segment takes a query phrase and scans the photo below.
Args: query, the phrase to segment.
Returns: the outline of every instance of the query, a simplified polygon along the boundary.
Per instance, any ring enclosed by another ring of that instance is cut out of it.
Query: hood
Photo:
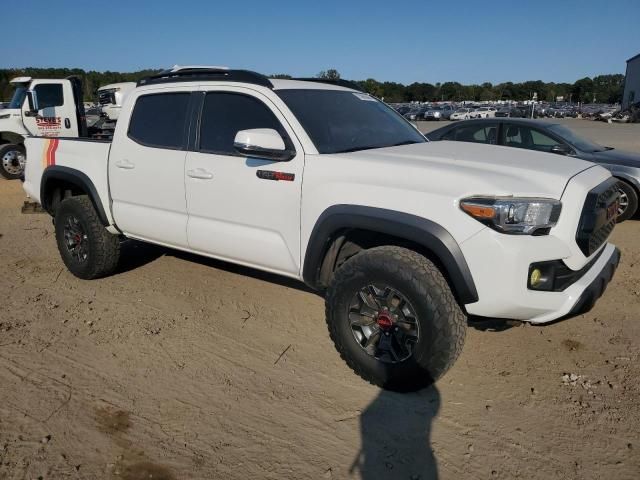
[[[382,183],[402,182],[403,187],[419,190],[427,188],[432,191],[441,191],[445,194],[460,197],[472,195],[537,196],[559,199],[571,177],[596,165],[592,163],[575,158],[508,147],[461,142],[439,141],[338,154],[334,155],[353,161],[361,161],[369,166],[373,163]]]
[[[609,164],[613,164],[626,166],[640,168],[640,154],[614,149],[592,153],[594,161]]]
[[[4,109],[0,109],[0,117],[6,117],[6,115],[15,116],[21,116],[21,109],[5,108]]]

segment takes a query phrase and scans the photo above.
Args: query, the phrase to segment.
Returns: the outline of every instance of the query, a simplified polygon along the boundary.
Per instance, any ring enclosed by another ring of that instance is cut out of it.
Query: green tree
[[[337,80],[341,78],[340,73],[335,69],[327,69],[329,70],[319,72],[317,76],[317,78],[332,80]]]
[[[593,80],[588,77],[584,77],[584,78],[577,80],[573,85],[571,90],[572,100],[586,103],[592,101],[594,96],[594,89]]]

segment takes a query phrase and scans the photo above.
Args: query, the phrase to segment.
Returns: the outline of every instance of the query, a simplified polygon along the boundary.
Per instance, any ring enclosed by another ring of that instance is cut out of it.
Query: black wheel
[[[93,279],[109,275],[114,271],[118,264],[120,252],[120,245],[118,236],[109,233],[101,223],[90,200],[86,195],[67,198],[62,201],[56,212],[55,225],[56,238],[59,251],[63,261],[71,273],[82,279]]]
[[[620,194],[618,214],[617,222],[620,223],[634,216],[637,210],[638,204],[638,196],[634,188],[626,182],[621,180],[618,184]]]
[[[0,146],[0,174],[7,179],[19,179],[23,173],[26,163],[26,155],[24,147],[22,145],[10,144]]]
[[[340,355],[353,370],[364,379],[383,388],[399,391],[413,391],[426,387],[442,376],[453,364],[462,350],[466,329],[466,316],[458,304],[443,275],[433,263],[418,253],[401,247],[383,246],[363,251],[346,261],[335,273],[326,295],[326,316],[330,335]]]

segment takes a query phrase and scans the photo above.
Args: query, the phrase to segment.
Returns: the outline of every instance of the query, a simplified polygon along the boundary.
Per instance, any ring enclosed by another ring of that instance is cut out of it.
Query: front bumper
[[[614,248],[614,252],[608,259],[604,267],[592,282],[588,285],[572,308],[569,313],[571,316],[586,313],[594,306],[596,301],[600,298],[606,289],[609,283],[612,279],[619,263],[621,255],[619,249]]]
[[[577,280],[562,291],[538,291],[529,289],[527,285],[530,264],[540,261],[568,257],[570,253],[563,241],[553,237],[529,237],[500,235],[487,228],[460,245],[468,264],[478,291],[479,301],[466,305],[467,313],[478,316],[519,320],[534,323],[546,323],[590,308],[604,290],[611,279],[620,259],[620,252],[613,244],[605,243],[592,257],[599,256],[591,267]]]

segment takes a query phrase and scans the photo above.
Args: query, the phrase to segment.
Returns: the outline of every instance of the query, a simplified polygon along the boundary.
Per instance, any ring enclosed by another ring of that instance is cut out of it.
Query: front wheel
[[[335,273],[327,292],[326,313],[329,332],[337,350],[352,370],[364,379],[383,388],[399,391],[414,391],[430,385],[444,374],[453,364],[462,350],[466,331],[466,318],[441,272],[431,261],[414,251],[394,246],[382,246],[363,251],[346,261]]]
[[[7,179],[19,179],[23,173],[26,163],[26,155],[24,147],[22,145],[12,144],[7,144],[0,147],[0,174]]]
[[[82,279],[93,279],[107,276],[115,270],[118,264],[120,253],[120,244],[118,236],[110,234],[102,224],[88,196],[83,195],[68,198],[62,201],[56,212],[55,221],[55,231],[58,248],[63,261],[70,272]]]
[[[620,192],[618,215],[617,222],[619,223],[629,219],[629,218],[633,217],[637,210],[638,206],[638,196],[634,188],[627,182],[620,180],[618,184],[619,194]]]

